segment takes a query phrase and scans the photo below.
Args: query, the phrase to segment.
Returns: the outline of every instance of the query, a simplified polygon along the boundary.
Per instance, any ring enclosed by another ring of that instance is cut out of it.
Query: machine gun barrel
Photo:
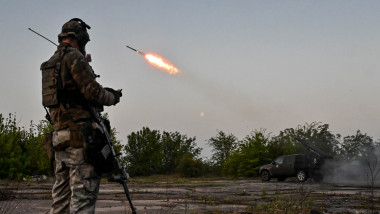
[[[300,138],[296,137],[295,139],[298,141],[310,151],[317,155],[318,156],[322,158],[332,158],[332,156],[318,148],[308,143],[304,140]]]

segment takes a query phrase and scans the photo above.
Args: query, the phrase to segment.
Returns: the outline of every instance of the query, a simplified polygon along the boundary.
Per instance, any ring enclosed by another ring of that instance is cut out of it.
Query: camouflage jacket
[[[88,108],[88,103],[102,108],[103,105],[109,106],[115,104],[115,98],[113,94],[105,89],[95,80],[96,76],[91,67],[81,52],[77,49],[70,46],[69,44],[61,43],[58,47],[55,55],[60,53],[62,49],[66,49],[61,64],[60,75],[63,89],[59,90],[60,104],[57,108],[50,108],[51,120],[53,125],[53,129],[57,131],[67,127],[71,124],[80,120],[84,120],[92,118],[92,116]]]

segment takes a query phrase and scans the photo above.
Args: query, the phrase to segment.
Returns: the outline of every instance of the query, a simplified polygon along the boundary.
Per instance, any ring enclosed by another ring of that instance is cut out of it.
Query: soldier
[[[77,18],[73,18],[62,26],[62,31],[58,36],[59,46],[53,56],[46,62],[41,65],[43,79],[42,83],[43,105],[49,108],[51,122],[53,126],[52,141],[52,145],[54,149],[56,166],[55,171],[56,180],[52,190],[53,203],[51,208],[50,213],[94,213],[99,187],[101,176],[101,170],[98,170],[94,160],[96,151],[93,150],[98,147],[93,145],[104,142],[99,137],[99,126],[94,121],[89,108],[90,105],[95,106],[100,110],[104,106],[114,105],[118,103],[122,95],[120,90],[114,90],[110,88],[104,88],[95,80],[96,76],[86,59],[85,46],[90,39],[86,29],[91,29],[85,22]]]

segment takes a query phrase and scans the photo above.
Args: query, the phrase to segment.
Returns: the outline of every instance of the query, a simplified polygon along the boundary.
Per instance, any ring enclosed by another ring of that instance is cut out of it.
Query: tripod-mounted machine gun
[[[327,153],[311,144],[304,140],[298,137],[294,138],[299,142],[311,153],[310,157],[308,157],[309,173],[309,177],[316,181],[320,181],[323,180],[323,174],[321,170],[323,165],[324,165],[326,159],[331,159],[334,157]]]

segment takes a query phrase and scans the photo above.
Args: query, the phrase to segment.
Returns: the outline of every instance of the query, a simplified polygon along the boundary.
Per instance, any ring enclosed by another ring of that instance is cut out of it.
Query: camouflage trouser
[[[100,176],[95,170],[93,166],[84,161],[83,150],[82,148],[76,149],[70,147],[63,151],[55,152],[56,168],[55,172],[56,180],[52,190],[53,204],[49,213],[94,213],[98,192],[99,192]]]

